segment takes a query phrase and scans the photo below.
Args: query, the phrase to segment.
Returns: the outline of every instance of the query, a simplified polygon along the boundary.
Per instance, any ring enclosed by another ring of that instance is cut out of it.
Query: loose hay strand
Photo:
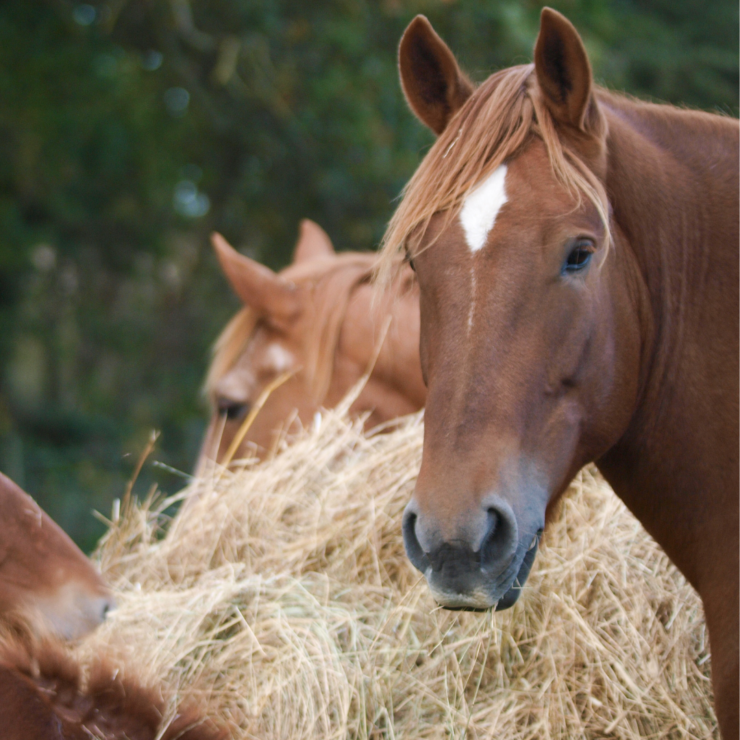
[[[124,507],[96,553],[104,573],[114,585],[119,606],[102,628],[77,648],[83,662],[104,649],[135,665],[148,681],[163,685],[172,696],[171,711],[179,699],[195,697],[238,738],[303,739],[316,738],[508,738],[696,738],[719,737],[713,712],[702,608],[694,592],[592,467],[576,479],[545,539],[519,603],[508,612],[489,614],[450,613],[435,607],[424,582],[407,561],[400,536],[401,514],[411,495],[421,456],[423,427],[420,415],[409,418],[388,434],[365,436],[359,422],[348,419],[345,407],[323,413],[319,423],[269,461],[197,479],[178,497],[194,499],[171,522],[163,514],[173,499],[145,501]]]
[[[299,369],[296,369],[282,373],[266,386],[250,410],[244,421],[241,425],[228,449],[224,458],[223,465],[225,468],[229,465],[247,433],[253,424],[258,414],[273,392],[297,373]]]

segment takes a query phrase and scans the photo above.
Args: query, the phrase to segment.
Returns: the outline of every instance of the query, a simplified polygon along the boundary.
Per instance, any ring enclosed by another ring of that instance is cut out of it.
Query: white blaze
[[[460,212],[460,219],[469,248],[474,253],[480,250],[486,243],[500,209],[507,201],[505,189],[505,180],[508,166],[502,164],[481,184],[466,196],[463,206]]]
[[[279,344],[273,343],[268,348],[266,353],[267,357],[267,363],[271,366],[274,371],[278,373],[286,371],[291,368],[294,363],[294,357],[290,352]]]
[[[468,335],[473,327],[474,311],[475,311],[477,282],[474,267],[471,270],[471,299],[469,309],[467,327],[468,325]]]

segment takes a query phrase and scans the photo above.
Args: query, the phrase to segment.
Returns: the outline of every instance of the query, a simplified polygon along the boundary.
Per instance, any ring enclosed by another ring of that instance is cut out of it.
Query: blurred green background
[[[432,140],[406,109],[397,80],[395,54],[401,32],[416,12],[426,14],[476,81],[502,66],[530,61],[541,4],[519,0],[310,0],[112,0],[82,4],[60,0],[5,0],[0,6],[0,469],[28,490],[89,551],[105,528],[91,514],[93,509],[109,515],[113,498],[120,497],[152,429],[162,430],[160,439],[134,490],[143,495],[154,483],[168,493],[181,488],[184,479],[154,464],[155,460],[185,472],[191,471],[208,411],[199,393],[211,343],[238,304],[218,272],[207,235],[216,228],[243,251],[277,269],[290,259],[300,217],[310,217],[324,226],[341,250],[375,248],[401,188]],[[738,3],[734,0],[574,0],[551,3],[574,22],[584,37],[599,82],[633,94],[738,115]]]

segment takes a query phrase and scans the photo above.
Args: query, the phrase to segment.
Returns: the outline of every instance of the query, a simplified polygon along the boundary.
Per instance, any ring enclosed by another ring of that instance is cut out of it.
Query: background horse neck
[[[609,121],[609,160],[607,185],[616,224],[627,239],[614,245],[631,264],[634,293],[642,303],[643,392],[634,417],[623,439],[598,463],[610,483],[704,598],[718,581],[737,585],[738,473],[738,307],[737,296],[738,274],[738,122],[698,112],[639,103],[603,93],[599,97]],[[726,557],[715,551],[719,545]]]
[[[365,371],[372,365],[372,373],[352,409],[356,413],[372,410],[367,426],[371,427],[419,410],[425,403],[426,389],[422,379],[419,358],[419,304],[418,287],[407,269],[387,290],[381,291],[377,285],[364,282],[358,284],[351,296],[346,312],[337,350],[336,364],[341,363],[343,358],[349,357]],[[337,383],[327,400],[327,406],[336,405],[346,391],[341,383]]]
[[[406,397],[416,411],[425,405],[427,391],[421,373],[419,357],[419,297],[418,286],[413,278],[403,278],[386,299],[388,306],[387,311],[391,322],[386,341],[378,357],[378,374],[384,377]]]

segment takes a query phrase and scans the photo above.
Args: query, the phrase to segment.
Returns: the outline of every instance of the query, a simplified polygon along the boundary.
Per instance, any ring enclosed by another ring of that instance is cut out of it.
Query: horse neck
[[[606,96],[603,102],[609,121],[609,159],[607,185],[615,221],[626,242],[615,247],[624,248],[644,304],[637,313],[644,318],[640,329],[644,346],[642,394],[630,426],[621,441],[598,463],[614,488],[699,592],[716,573],[710,552],[713,543],[737,541],[737,503],[738,333],[737,122],[702,113],[638,103]]]
[[[378,372],[384,372],[386,376],[404,395],[415,408],[422,408],[426,400],[426,390],[421,373],[419,354],[419,300],[418,287],[415,282],[409,285],[406,281],[402,281],[391,290],[387,299],[388,305],[385,311],[387,318],[380,316],[376,319],[376,324],[381,321],[388,322],[388,330],[378,358]]]
[[[371,374],[365,389],[358,400],[361,407],[366,402],[375,409],[374,420],[379,423],[419,409],[425,404],[426,392],[421,375],[419,356],[419,314],[418,291],[415,285],[409,286],[406,280],[400,280],[381,294],[375,285],[364,283],[357,285],[348,304],[343,330],[343,338],[352,338],[347,344],[354,348],[351,352],[363,370],[371,367]]]

